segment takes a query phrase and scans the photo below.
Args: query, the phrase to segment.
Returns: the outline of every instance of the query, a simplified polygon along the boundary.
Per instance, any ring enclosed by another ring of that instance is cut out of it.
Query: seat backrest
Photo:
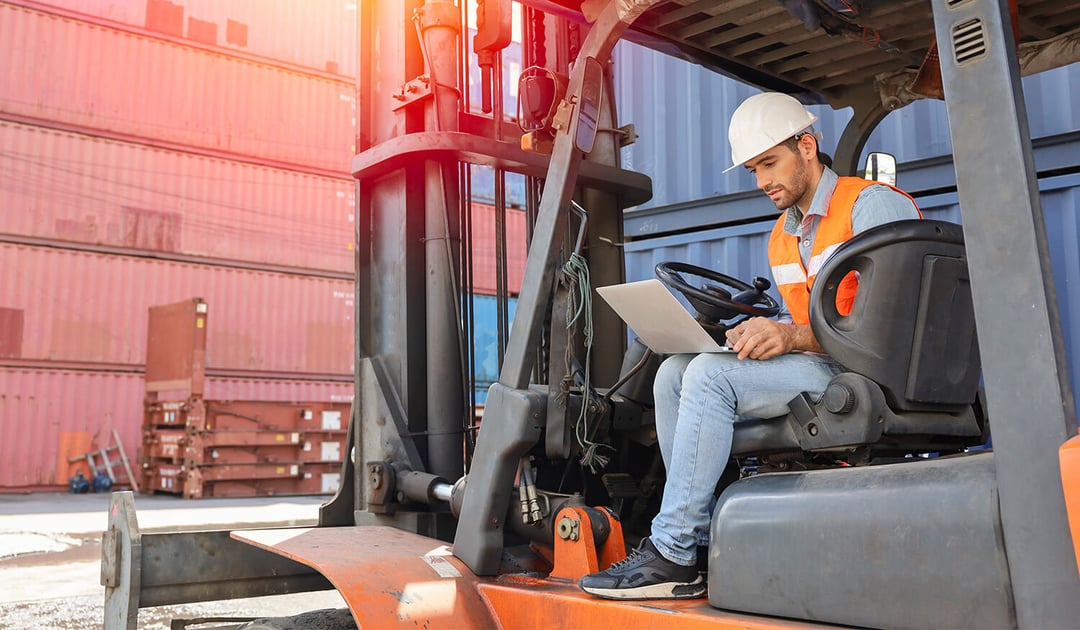
[[[891,408],[906,411],[960,409],[974,402],[981,374],[973,309],[961,226],[936,220],[907,220],[882,225],[859,234],[837,249],[819,272],[810,298],[810,322],[822,349],[849,370],[863,375],[880,385]],[[850,313],[841,316],[836,305],[836,292],[841,280],[851,272],[858,273],[858,289]]]

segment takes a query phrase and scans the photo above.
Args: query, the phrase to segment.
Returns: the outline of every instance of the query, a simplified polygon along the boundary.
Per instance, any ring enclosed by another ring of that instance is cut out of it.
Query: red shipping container
[[[141,373],[29,369],[0,367],[0,492],[64,489],[78,466],[68,464],[67,458],[112,445],[111,431],[116,429],[133,468],[137,467],[139,450],[142,443],[143,404],[146,387]],[[353,383],[345,382],[210,378],[206,384],[207,392],[226,397],[260,400],[346,402],[352,399]]]
[[[189,437],[183,452],[185,465],[216,464],[299,463],[341,463],[344,442],[346,437],[345,432],[287,433],[259,432],[219,431],[215,432],[197,432]]]
[[[162,492],[180,494],[185,498],[286,495],[311,494],[330,494],[336,492],[341,480],[342,465],[338,463],[319,463],[287,464],[266,463],[262,464],[235,464],[198,466],[189,468],[176,465],[165,465],[144,469],[144,476],[141,482],[148,493]]]
[[[184,442],[189,434],[183,429],[156,429],[152,431],[144,430],[142,447],[139,457],[139,462],[149,460],[174,464],[181,464],[183,460]]]
[[[330,271],[351,274],[353,270],[355,183],[351,178],[330,178],[253,164],[203,156],[13,122],[0,122],[0,173],[0,198],[4,199],[0,220],[0,232],[47,239]]]
[[[354,150],[356,103],[354,86],[348,82],[218,53],[169,40],[120,30],[9,4],[0,4],[0,41],[5,42],[5,61],[0,67],[0,113],[154,141],[342,173],[347,173]]]
[[[183,33],[189,17],[217,25],[217,45],[233,50],[355,77],[357,2],[336,0],[196,0],[39,0],[39,4],[45,4],[92,16],[164,33],[174,32],[178,36],[192,37],[191,32]]]
[[[189,469],[194,466],[207,465],[279,463],[341,463],[347,431],[285,432],[263,431],[208,431],[146,427],[144,431],[144,443],[138,461],[143,470],[165,465],[181,465]]]
[[[177,465],[161,465],[144,470],[140,482],[142,492],[149,494],[161,492],[166,493],[177,494],[182,492],[184,479],[182,466]]]
[[[351,380],[322,381],[306,380],[286,380],[210,377],[205,384],[205,395],[207,399],[220,401],[239,400],[248,400],[293,402],[298,401],[343,403],[352,404],[354,384]],[[342,420],[343,429],[348,427],[347,411]]]
[[[139,461],[155,463],[184,464],[218,463],[226,461],[234,463],[271,462],[297,462],[303,460],[302,453],[301,432],[241,431],[228,431],[212,432],[154,427],[144,429],[144,442]],[[307,458],[312,461],[340,461],[340,457],[323,460]]]
[[[489,295],[496,294],[497,284],[496,227],[495,223],[496,211],[495,206],[474,202],[472,208],[473,283],[475,293]],[[506,230],[507,286],[510,294],[515,295],[520,291],[528,252],[526,242],[527,217],[524,211],[510,209],[506,211]]]
[[[341,464],[306,464],[299,467],[299,471],[296,476],[274,478],[246,479],[206,481],[204,476],[201,496],[208,497],[276,496],[297,495],[332,494],[337,491],[341,481]]]
[[[207,337],[207,370],[255,371],[280,378],[285,374],[350,374],[353,366],[353,282],[342,280],[38,247],[0,244],[0,308],[23,312],[20,359],[129,365],[140,372],[145,362],[148,307],[199,297],[206,299],[213,322]],[[206,392],[208,398],[232,398]]]
[[[178,401],[147,402],[144,425],[148,428],[189,427],[193,431],[228,432],[250,432],[254,431],[275,432],[285,435],[291,432],[299,433],[347,430],[350,407],[349,403],[324,401],[306,402],[284,401],[223,401],[199,399]]]
[[[341,472],[307,472],[303,478],[267,479],[247,481],[221,481],[206,485],[203,496],[210,497],[288,496],[295,495],[335,494],[340,483]]]
[[[0,490],[40,490],[65,486],[79,466],[68,463],[68,458],[113,445],[112,430],[117,430],[132,467],[136,469],[138,448],[141,441],[141,413],[143,393],[143,380],[141,374],[67,371],[28,370],[0,367]],[[84,475],[90,471],[83,465]]]

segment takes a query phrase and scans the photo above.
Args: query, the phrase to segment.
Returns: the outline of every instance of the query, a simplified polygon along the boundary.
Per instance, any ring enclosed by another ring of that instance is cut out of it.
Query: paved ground
[[[107,524],[108,494],[46,494],[0,495],[0,630],[86,630],[102,628],[104,589],[100,584],[101,535]],[[135,495],[139,526],[142,531],[176,531],[198,529],[230,529],[313,525],[317,520],[318,508],[329,497],[321,496],[185,500],[169,495]],[[167,629],[173,617],[288,615],[319,608],[344,606],[337,592],[328,592],[145,609],[140,612],[140,628]]]

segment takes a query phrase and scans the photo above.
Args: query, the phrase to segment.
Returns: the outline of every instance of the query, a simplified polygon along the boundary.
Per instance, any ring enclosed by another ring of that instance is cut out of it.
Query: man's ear
[[[807,133],[800,136],[798,144],[800,153],[804,158],[809,160],[817,155],[818,151],[818,146],[816,137],[811,133]]]

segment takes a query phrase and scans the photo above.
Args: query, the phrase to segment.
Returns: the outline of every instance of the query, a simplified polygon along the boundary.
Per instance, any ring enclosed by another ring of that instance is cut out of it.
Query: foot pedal
[[[612,500],[612,507],[618,515],[622,510],[623,499],[628,498],[637,498],[641,492],[639,481],[630,475],[625,473],[609,473],[602,476],[601,480],[609,496]]]
[[[607,492],[611,498],[628,498],[637,497],[640,492],[640,486],[638,481],[630,475],[625,473],[609,473],[603,475],[601,480]]]

